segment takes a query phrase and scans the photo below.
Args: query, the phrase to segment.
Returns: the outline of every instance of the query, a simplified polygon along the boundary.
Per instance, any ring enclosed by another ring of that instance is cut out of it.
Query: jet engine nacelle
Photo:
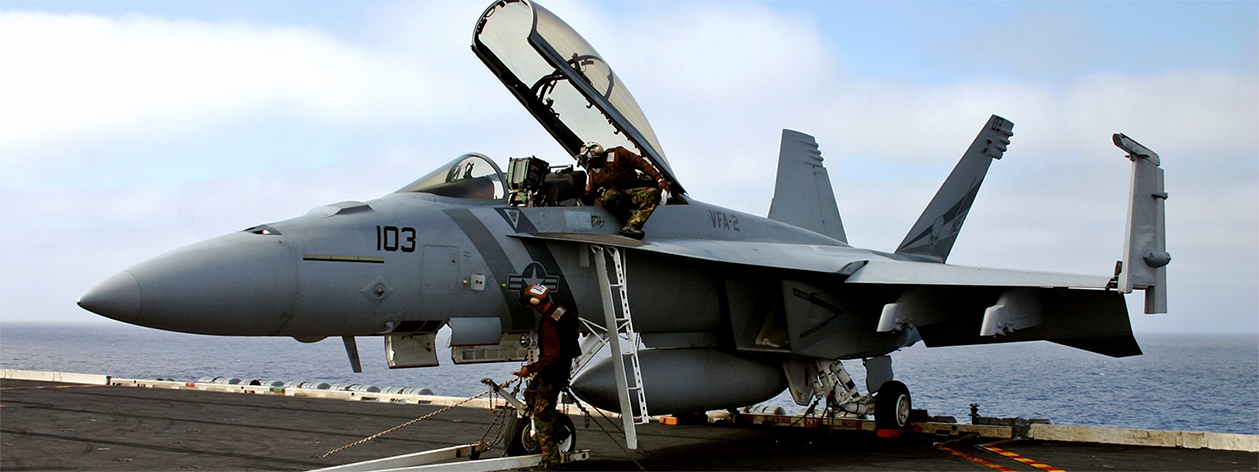
[[[648,413],[654,415],[700,412],[716,409],[733,408],[755,404],[774,397],[787,388],[787,382],[780,361],[765,361],[738,356],[715,349],[641,349],[638,354]],[[596,362],[572,380],[572,390],[588,403],[608,411],[620,411],[613,368],[613,357]]]

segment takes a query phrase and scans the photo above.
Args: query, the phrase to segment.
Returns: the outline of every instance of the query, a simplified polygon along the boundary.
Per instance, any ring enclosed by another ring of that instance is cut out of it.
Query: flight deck
[[[495,439],[502,415],[494,413],[503,403],[481,398],[323,458],[328,452],[458,403],[464,399],[351,392],[308,392],[291,389],[112,379],[92,384],[66,373],[61,382],[0,379],[0,470],[309,470]],[[1251,452],[1259,436],[1058,426],[1058,435],[1073,428],[1086,441],[1129,442],[1125,444],[1009,438],[1009,427],[932,423],[915,424],[915,432],[884,438],[860,421],[834,424],[808,423],[777,415],[750,415],[735,421],[639,425],[637,432],[639,451],[627,452],[615,424],[594,412],[589,422],[575,408],[570,413],[578,429],[577,449],[589,450],[589,460],[560,466],[560,470],[657,470],[1259,470],[1259,453]],[[481,458],[503,456],[501,440]]]

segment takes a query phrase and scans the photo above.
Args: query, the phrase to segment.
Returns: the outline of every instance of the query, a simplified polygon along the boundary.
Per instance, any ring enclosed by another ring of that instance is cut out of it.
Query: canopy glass
[[[474,51],[571,156],[577,154],[582,143],[590,141],[598,142],[607,148],[622,146],[643,156],[672,181],[676,181],[653,130],[633,97],[610,67],[590,44],[562,20],[541,6],[526,0],[498,1],[484,13],[477,25],[473,40]],[[682,194],[681,187],[675,184],[674,191]]]

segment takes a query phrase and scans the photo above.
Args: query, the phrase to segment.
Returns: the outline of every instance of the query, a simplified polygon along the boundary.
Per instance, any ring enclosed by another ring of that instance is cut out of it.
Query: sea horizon
[[[929,414],[953,416],[960,422],[967,423],[970,403],[978,403],[981,416],[1047,418],[1057,424],[1129,428],[1259,434],[1259,333],[1140,332],[1134,333],[1145,354],[1126,358],[1113,358],[1043,341],[991,345],[927,348],[920,343],[892,354],[896,378],[909,386],[915,407],[927,409]],[[7,369],[66,372],[108,375],[118,378],[194,381],[206,377],[316,382],[430,389],[437,395],[464,397],[483,392],[482,377],[505,381],[520,363],[454,365],[446,346],[447,328],[438,333],[439,367],[389,370],[384,360],[383,341],[357,337],[363,372],[353,374],[341,340],[335,337],[307,344],[283,337],[233,337],[176,333],[110,322],[0,322],[0,367]],[[803,409],[785,392],[760,404],[797,414]],[[864,393],[864,373],[860,360],[845,360],[845,366]]]

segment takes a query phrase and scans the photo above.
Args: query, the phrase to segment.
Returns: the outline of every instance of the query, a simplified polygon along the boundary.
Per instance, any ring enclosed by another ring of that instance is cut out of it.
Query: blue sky
[[[1140,296],[1129,298],[1135,329],[1146,331],[1259,331],[1259,32],[1259,2],[608,2],[542,1],[586,36],[614,67],[642,105],[675,169],[695,198],[755,214],[767,212],[780,130],[788,127],[818,136],[852,243],[886,251],[894,248],[989,114],[1000,114],[1016,123],[1012,148],[991,172],[949,262],[967,265],[1106,275],[1122,250],[1129,169],[1109,134],[1122,131],[1162,154],[1168,181],[1168,222],[1170,315],[1139,315]],[[3,2],[0,10],[0,222],[0,321],[103,321],[72,304],[89,287],[130,265],[182,245],[265,222],[286,219],[328,202],[370,199],[400,187],[460,153],[478,151],[500,160],[532,153],[559,163],[559,148],[468,50],[472,25],[485,6],[467,2]]]
[[[844,47],[839,57],[858,74],[871,78],[944,84],[977,78],[1029,80],[1046,83],[1099,72],[1121,72],[1140,76],[1174,70],[1217,70],[1253,74],[1256,67],[1254,40],[1256,8],[1255,3],[1163,2],[966,2],[880,2],[834,5],[818,18],[819,25],[835,25],[826,29],[828,39]]]

